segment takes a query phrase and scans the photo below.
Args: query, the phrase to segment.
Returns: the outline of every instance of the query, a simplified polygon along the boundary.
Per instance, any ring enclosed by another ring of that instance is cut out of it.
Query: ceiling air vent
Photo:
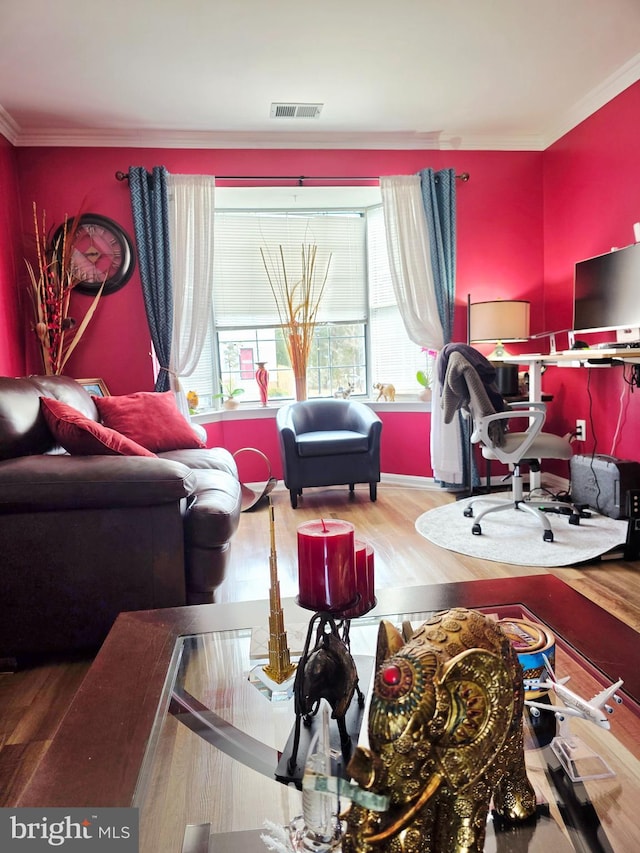
[[[317,103],[293,103],[275,102],[271,104],[270,118],[318,118],[322,109],[323,104]]]

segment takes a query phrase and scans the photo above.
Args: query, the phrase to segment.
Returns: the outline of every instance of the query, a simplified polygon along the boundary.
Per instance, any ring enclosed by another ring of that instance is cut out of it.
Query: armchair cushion
[[[206,447],[178,409],[173,392],[169,391],[163,393],[149,392],[138,392],[128,395],[93,398],[103,424],[121,433],[146,448],[157,453],[181,449],[202,449]]]
[[[368,452],[368,435],[348,430],[323,430],[303,433],[298,435],[296,441],[299,455],[306,457]]]
[[[56,442],[72,455],[98,455],[155,456],[155,454],[120,433],[84,416],[75,408],[61,401],[41,396],[40,401],[42,413]]]

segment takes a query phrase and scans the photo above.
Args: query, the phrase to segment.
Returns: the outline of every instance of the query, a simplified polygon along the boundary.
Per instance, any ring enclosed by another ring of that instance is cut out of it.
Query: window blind
[[[280,269],[280,245],[283,249],[290,288],[300,279],[302,268],[302,246],[317,245],[315,284],[320,288],[330,254],[329,270],[317,318],[318,322],[364,322],[367,314],[366,260],[364,216],[358,212],[298,212],[216,210],[214,230],[214,270],[213,293],[215,325],[221,329],[276,326],[280,324],[280,318],[261,255],[262,248],[270,266]]]

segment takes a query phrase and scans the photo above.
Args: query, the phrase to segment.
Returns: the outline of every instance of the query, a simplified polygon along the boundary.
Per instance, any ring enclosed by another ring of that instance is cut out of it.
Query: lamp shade
[[[470,303],[469,337],[471,342],[486,342],[523,341],[529,337],[529,326],[530,302],[521,300],[499,300],[482,302]]]

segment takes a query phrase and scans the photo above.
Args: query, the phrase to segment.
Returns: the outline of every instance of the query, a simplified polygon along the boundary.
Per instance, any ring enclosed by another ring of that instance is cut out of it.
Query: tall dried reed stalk
[[[69,358],[80,341],[84,332],[94,313],[104,287],[103,283],[79,325],[69,314],[71,292],[79,281],[73,274],[73,241],[79,217],[70,222],[66,216],[63,226],[52,243],[47,242],[46,215],[44,211],[39,222],[35,201],[33,207],[33,217],[37,263],[35,268],[30,261],[25,260],[30,280],[35,320],[33,327],[40,345],[45,373],[49,375],[61,374]]]
[[[329,254],[324,274],[317,272],[317,245],[313,244],[309,245],[301,244],[301,274],[292,284],[287,268],[283,246],[279,246],[278,254],[275,259],[261,248],[261,256],[277,308],[292,368],[296,382],[296,396],[298,400],[306,398],[306,373],[317,320],[317,314],[329,271],[332,255]]]

